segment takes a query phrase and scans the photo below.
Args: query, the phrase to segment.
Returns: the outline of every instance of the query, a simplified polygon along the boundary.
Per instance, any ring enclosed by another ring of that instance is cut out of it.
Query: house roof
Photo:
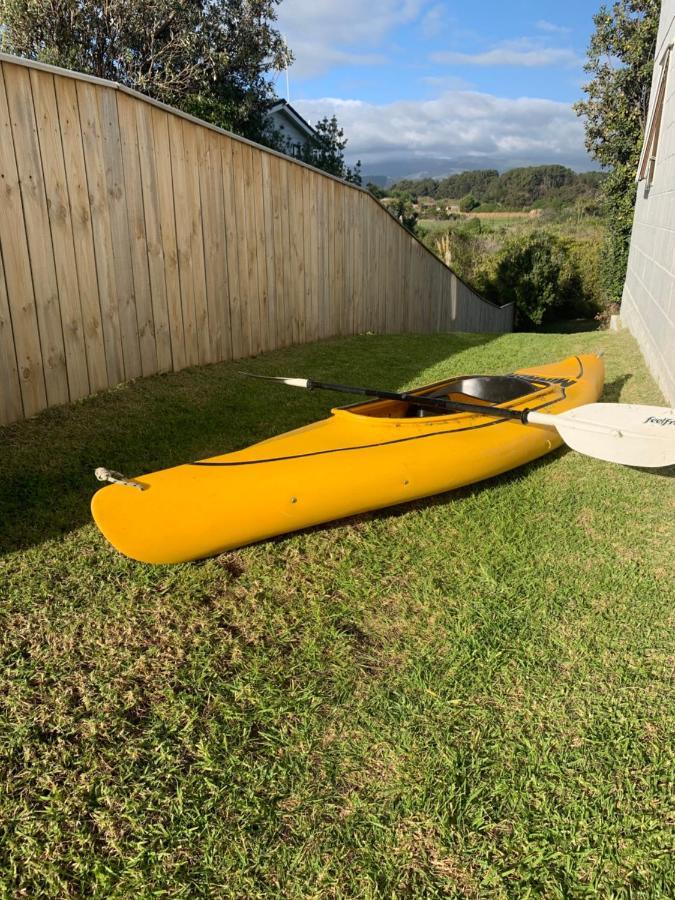
[[[282,99],[274,103],[268,110],[268,115],[279,113],[289,118],[298,128],[306,133],[309,138],[318,139],[318,135],[316,131],[298,112],[287,100]]]

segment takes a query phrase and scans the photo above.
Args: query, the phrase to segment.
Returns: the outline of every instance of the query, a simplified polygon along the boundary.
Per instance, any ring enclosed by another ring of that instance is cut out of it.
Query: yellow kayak
[[[92,499],[92,514],[102,533],[117,550],[137,560],[150,563],[178,563],[194,560],[295,530],[443,492],[491,477],[533,460],[560,446],[563,441],[553,428],[494,418],[474,412],[430,413],[411,402],[376,400],[333,409],[328,418],[235,452],[171,468],[101,488]],[[415,390],[414,394],[523,410],[539,410],[554,414],[598,400],[604,384],[604,364],[597,355],[584,355],[502,376],[460,376]]]

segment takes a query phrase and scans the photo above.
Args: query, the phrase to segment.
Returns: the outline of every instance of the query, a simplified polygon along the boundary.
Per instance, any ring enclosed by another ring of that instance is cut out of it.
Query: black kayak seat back
[[[446,399],[451,395],[464,395],[460,399],[469,402],[473,399],[492,404],[502,404],[523,397],[540,389],[540,386],[533,383],[521,376],[507,375],[505,376],[466,376],[447,383],[442,388],[420,395],[424,397]],[[437,416],[442,413],[415,406],[414,402],[409,406],[408,416],[413,417]]]

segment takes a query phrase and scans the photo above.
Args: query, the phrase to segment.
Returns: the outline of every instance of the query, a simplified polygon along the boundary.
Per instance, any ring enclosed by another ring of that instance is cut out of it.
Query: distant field
[[[539,210],[525,211],[520,212],[510,211],[503,211],[483,212],[479,211],[468,213],[461,213],[458,215],[467,216],[476,216],[480,218],[491,219],[520,219],[525,218],[534,219],[538,218],[540,214]]]
[[[522,225],[524,220],[536,224],[539,217],[530,217],[529,213],[470,213],[466,214],[460,213],[457,219],[445,220],[422,218],[418,220],[418,224],[426,233],[441,234],[447,231],[453,225],[464,224],[471,219],[478,218],[483,223],[493,222],[501,226]]]
[[[516,220],[521,219],[537,219],[541,214],[541,210],[534,210],[532,211],[496,211],[484,212],[480,211],[464,212],[453,212],[453,215],[463,218],[469,218],[478,217],[482,219],[512,219]],[[423,222],[438,221],[433,219],[422,219]]]

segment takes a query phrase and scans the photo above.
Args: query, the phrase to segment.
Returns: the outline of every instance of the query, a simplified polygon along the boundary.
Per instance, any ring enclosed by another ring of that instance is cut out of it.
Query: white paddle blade
[[[607,403],[595,403],[586,405],[555,415],[532,412],[527,420],[535,424],[543,424],[556,428],[566,444],[578,452],[607,461],[633,466],[646,467],[661,467],[675,464],[675,410],[663,407],[629,404]]]
[[[238,374],[251,378],[273,382],[282,383],[289,386],[297,387],[307,389],[310,383],[310,379],[280,377],[278,376],[268,376],[245,372],[242,371]]]

